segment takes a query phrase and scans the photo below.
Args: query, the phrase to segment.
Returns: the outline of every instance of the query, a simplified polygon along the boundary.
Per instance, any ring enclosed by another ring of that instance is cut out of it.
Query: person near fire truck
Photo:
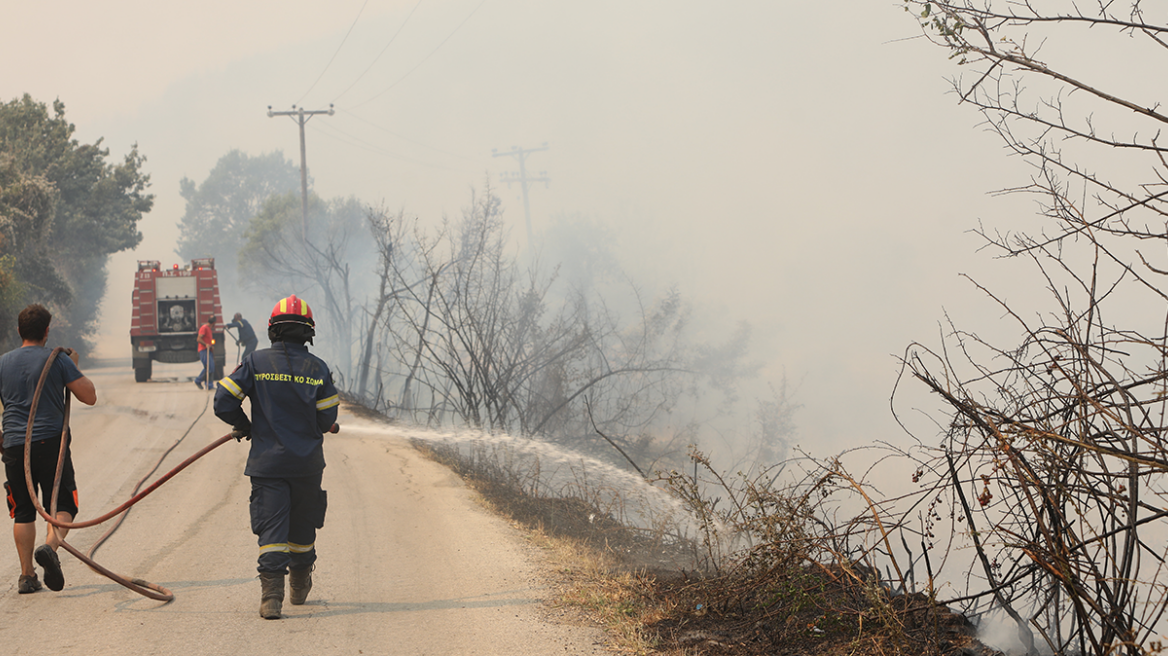
[[[244,319],[241,313],[235,312],[233,319],[230,323],[225,324],[224,329],[236,328],[238,337],[237,342],[244,348],[240,357],[240,361],[252,353],[256,348],[259,343],[254,330],[248,321]]]
[[[197,336],[198,352],[200,362],[202,367],[195,381],[197,387],[204,390],[204,381],[207,389],[211,389],[215,379],[214,340],[214,330],[217,319],[213,313],[204,324],[200,326]]]
[[[280,619],[287,575],[291,604],[303,605],[312,586],[312,573],[317,557],[315,544],[316,530],[323,527],[328,498],[321,485],[324,466],[323,433],[334,432],[340,401],[327,363],[307,350],[315,335],[313,314],[307,303],[293,295],[279,301],[273,309],[267,330],[272,347],[258,350],[244,358],[234,372],[220,380],[214,398],[214,414],[233,427],[232,436],[251,441],[245,472],[251,481],[250,513],[252,532],[257,535],[259,548],[258,567],[261,589],[260,616],[266,619]],[[250,398],[251,419],[242,408],[243,398]]]

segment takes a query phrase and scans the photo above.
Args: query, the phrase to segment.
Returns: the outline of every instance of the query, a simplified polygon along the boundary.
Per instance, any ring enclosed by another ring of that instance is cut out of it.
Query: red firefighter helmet
[[[269,327],[284,323],[299,323],[311,327],[315,326],[311,309],[307,303],[294,294],[279,301],[274,307],[269,320]]]

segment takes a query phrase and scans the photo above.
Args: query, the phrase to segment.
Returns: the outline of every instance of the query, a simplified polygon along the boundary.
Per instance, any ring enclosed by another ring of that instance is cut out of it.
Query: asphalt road
[[[485,512],[453,473],[423,458],[393,435],[347,434],[343,432],[327,437],[324,483],[330,503],[325,527],[317,534],[318,562],[309,603],[296,608],[285,601],[283,620],[262,620],[258,614],[260,585],[255,572],[257,545],[248,523],[249,484],[242,472],[248,445],[229,442],[198,461],[132,509],[123,526],[98,550],[95,560],[116,572],[162,584],[176,594],[169,604],[146,599],[97,574],[63,550],[64,591],[17,595],[18,561],[10,538],[0,539],[0,653],[113,655],[158,654],[479,654],[483,655],[606,654],[600,630],[554,620],[542,602],[548,595],[537,552],[504,521]],[[81,361],[82,370],[95,382],[100,400],[94,408],[73,404],[74,459],[80,490],[80,520],[98,516],[121,503],[166,450],[190,428],[190,433],[162,465],[161,474],[229,430],[212,414],[209,395],[190,382],[197,365],[156,365],[153,381],[136,385],[127,360]],[[103,526],[72,531],[67,540],[85,553],[105,530]],[[342,409],[341,424],[352,421]]]

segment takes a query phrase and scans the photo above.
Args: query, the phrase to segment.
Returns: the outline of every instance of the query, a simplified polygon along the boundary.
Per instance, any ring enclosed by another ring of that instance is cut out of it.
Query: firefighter
[[[258,344],[258,340],[254,330],[248,321],[243,318],[241,313],[238,312],[234,314],[232,322],[225,324],[224,329],[236,328],[238,336],[237,342],[243,346],[243,351],[241,357],[241,361],[253,352]]]
[[[333,427],[338,415],[339,398],[326,363],[308,351],[306,343],[311,343],[315,334],[313,315],[307,303],[293,295],[276,303],[267,326],[272,348],[258,350],[246,357],[231,375],[220,380],[214,398],[214,414],[233,427],[232,435],[251,442],[245,473],[251,480],[250,514],[253,533],[257,534],[259,547],[258,570],[261,583],[260,615],[266,619],[280,619],[286,574],[289,578],[290,600],[293,605],[303,604],[312,586],[311,575],[317,556],[314,544],[317,529],[323,526],[328,499],[320,484],[325,466],[322,435]],[[242,408],[243,398],[249,397],[253,416],[250,420]]]

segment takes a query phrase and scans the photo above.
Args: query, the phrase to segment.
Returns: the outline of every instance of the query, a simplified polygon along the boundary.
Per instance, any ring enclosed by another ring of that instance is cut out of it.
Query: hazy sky
[[[986,192],[1024,182],[1025,171],[950,93],[945,77],[958,72],[941,52],[918,37],[917,23],[894,2],[807,3],[747,2],[730,3],[495,0],[365,0],[250,2],[211,0],[186,5],[128,0],[64,4],[3,1],[0,13],[0,100],[28,93],[41,102],[62,99],[83,143],[103,136],[116,161],[136,142],[147,161],[157,205],[141,226],[146,237],[137,252],[114,257],[103,317],[107,339],[127,341],[131,274],[136,258],[173,261],[183,175],[201,183],[220,156],[234,147],[255,155],[279,149],[298,163],[297,130],[290,118],[267,118],[266,109],[337,107],[335,116],[314,118],[308,125],[308,162],[316,193],[403,208],[427,221],[456,214],[486,178],[498,185],[517,239],[524,240],[522,200],[498,176],[515,168],[513,159],[491,157],[492,149],[550,146],[527,160],[530,172],[546,171],[552,184],[533,188],[530,205],[537,232],[558,216],[579,215],[611,229],[616,250],[635,275],[655,285],[676,283],[710,325],[731,329],[739,320],[750,320],[767,376],[777,380],[785,372],[804,408],[797,418],[802,444],[817,451],[901,437],[887,408],[900,354],[913,339],[935,344],[945,311],[981,330],[998,322],[999,314],[958,274],[971,273],[992,284],[1009,278],[968,232],[980,219],[998,226],[1032,210],[1024,203],[991,198]],[[262,320],[267,307],[244,312]]]

